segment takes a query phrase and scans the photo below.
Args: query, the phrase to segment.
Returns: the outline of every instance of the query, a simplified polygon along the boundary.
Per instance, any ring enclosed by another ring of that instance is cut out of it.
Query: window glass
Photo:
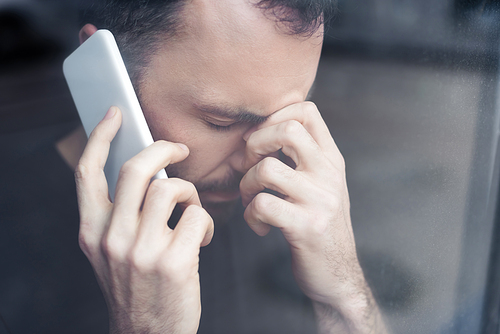
[[[500,1],[442,0],[339,0],[339,12],[328,25],[323,52],[311,98],[316,103],[345,159],[353,225],[359,257],[366,277],[393,333],[498,333],[497,261],[499,246],[494,242],[498,184],[499,87],[498,82]],[[0,2],[0,143],[2,184],[0,192],[0,252],[2,256],[0,280],[0,315],[6,322],[0,330],[21,328],[27,332],[42,332],[52,326],[49,314],[72,314],[60,318],[61,329],[76,325],[84,332],[108,331],[106,307],[87,261],[78,247],[78,216],[72,171],[65,166],[54,145],[79,126],[79,120],[61,71],[62,60],[78,45],[78,13],[86,5],[77,1],[49,0],[6,0]],[[290,271],[288,263],[262,263],[262,271],[279,277]],[[74,286],[78,286],[77,298],[65,304],[60,302]],[[24,316],[28,313],[37,319],[32,323],[26,322]],[[65,200],[56,203],[49,199],[57,197]],[[286,295],[278,305],[289,303]],[[87,272],[77,271],[86,266]],[[58,282],[72,282],[63,286]]]
[[[354,229],[360,258],[367,276],[392,328],[398,333],[479,333],[485,297],[497,187],[497,169],[495,163],[498,129],[498,6],[496,2],[472,1],[406,1],[375,0],[371,1],[341,1],[340,14],[329,31],[316,85],[314,96],[346,161]]]

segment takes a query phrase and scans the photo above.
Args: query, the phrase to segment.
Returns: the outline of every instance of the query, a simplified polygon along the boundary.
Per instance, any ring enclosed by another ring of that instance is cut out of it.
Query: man
[[[101,27],[109,28],[117,37],[155,142],[123,166],[116,190],[115,203],[110,203],[103,169],[111,141],[121,125],[121,113],[116,107],[110,108],[89,139],[75,172],[80,214],[80,246],[92,264],[108,306],[111,333],[197,333],[201,314],[199,262],[200,248],[209,244],[215,231],[236,223],[231,213],[236,202],[243,201],[243,219],[258,236],[266,236],[273,226],[280,230],[290,248],[293,274],[299,287],[311,301],[319,333],[385,333],[384,324],[358,262],[350,219],[348,193],[345,180],[343,159],[315,105],[305,101],[315,78],[323,37],[323,14],[332,4],[325,1],[301,1],[194,0],[190,1],[111,1],[98,12],[104,19],[99,23],[85,25],[79,34],[82,42]],[[170,178],[149,183],[150,178],[161,168],[166,168]],[[167,226],[176,206],[181,209],[175,228]],[[245,252],[258,252],[257,245],[252,243]]]

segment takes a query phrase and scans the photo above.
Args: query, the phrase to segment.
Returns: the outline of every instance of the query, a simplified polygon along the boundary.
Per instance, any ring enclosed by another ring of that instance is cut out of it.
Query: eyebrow
[[[236,108],[215,106],[205,105],[201,105],[195,104],[195,108],[202,112],[207,113],[218,116],[228,118],[234,120],[238,122],[243,122],[256,124],[260,124],[266,121],[270,116],[264,116],[258,115],[247,110],[243,108]]]

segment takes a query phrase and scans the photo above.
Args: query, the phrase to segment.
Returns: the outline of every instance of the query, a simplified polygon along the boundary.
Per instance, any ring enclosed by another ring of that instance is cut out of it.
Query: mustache
[[[187,180],[188,181],[193,182],[198,192],[212,191],[213,192],[230,192],[239,191],[239,185],[244,175],[244,174],[234,170],[228,170],[222,179],[213,180],[207,181],[200,181],[190,180],[183,175],[182,170],[176,164],[167,166],[167,173],[169,177],[175,177]]]
[[[203,192],[207,191],[214,192],[233,192],[239,190],[239,185],[244,174],[233,170],[229,170],[224,177],[224,178],[216,180],[205,182],[195,183],[196,189],[197,187],[198,192]]]

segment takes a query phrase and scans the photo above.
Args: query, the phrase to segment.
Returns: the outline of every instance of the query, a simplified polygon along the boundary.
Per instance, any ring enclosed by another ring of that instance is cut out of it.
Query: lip
[[[199,194],[202,202],[213,202],[211,203],[228,202],[233,201],[239,198],[240,198],[240,192],[238,191],[207,191]]]

